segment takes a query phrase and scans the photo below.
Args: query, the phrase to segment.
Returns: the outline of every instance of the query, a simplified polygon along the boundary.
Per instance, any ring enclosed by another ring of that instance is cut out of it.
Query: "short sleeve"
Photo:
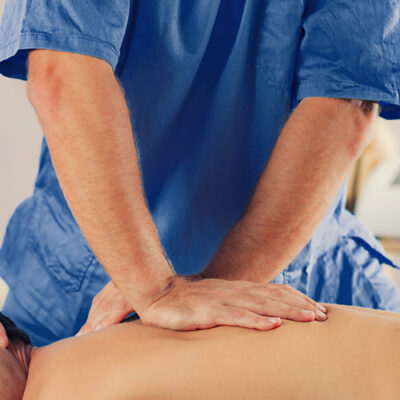
[[[6,0],[0,27],[0,73],[5,76],[27,80],[26,62],[29,49],[50,49],[83,54],[103,59],[111,65],[114,71],[117,65],[123,40],[127,26],[132,0]]]
[[[306,97],[321,97],[354,98],[380,102],[380,116],[389,119],[400,119],[400,6],[397,0],[312,0],[307,2],[303,22],[303,29],[296,67],[295,80],[295,103]]]

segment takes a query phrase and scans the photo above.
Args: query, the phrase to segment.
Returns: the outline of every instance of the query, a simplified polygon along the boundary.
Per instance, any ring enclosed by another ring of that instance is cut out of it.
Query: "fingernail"
[[[80,330],[75,336],[77,337],[82,336],[82,332]]]
[[[269,321],[274,324],[277,323],[281,322],[281,319],[278,317],[274,317],[272,318],[273,317],[269,318]]]
[[[309,319],[314,320],[315,318],[315,313],[313,311],[307,310],[302,310],[302,312],[303,316]],[[317,312],[318,314],[318,311]]]
[[[317,308],[322,311],[322,312],[327,313],[327,311],[326,307],[322,306],[321,304],[317,304]]]
[[[98,326],[94,328],[93,332],[96,332],[102,329],[104,327],[102,325],[98,325]]]
[[[317,310],[316,315],[317,315],[317,319],[321,321],[325,321],[327,319],[327,315],[321,311],[319,310]]]

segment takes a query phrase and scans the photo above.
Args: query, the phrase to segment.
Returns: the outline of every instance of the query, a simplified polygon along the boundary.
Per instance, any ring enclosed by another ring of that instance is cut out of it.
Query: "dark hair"
[[[5,330],[9,340],[13,342],[17,342],[19,341],[27,345],[31,344],[30,338],[29,337],[24,331],[20,329],[15,325],[13,321],[12,321],[3,314],[0,311],[0,322],[3,326]]]

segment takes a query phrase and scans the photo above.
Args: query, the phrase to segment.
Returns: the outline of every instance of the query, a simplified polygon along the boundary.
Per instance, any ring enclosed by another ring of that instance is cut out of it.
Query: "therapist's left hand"
[[[128,315],[134,311],[111,280],[94,298],[92,304],[87,321],[80,330],[77,335],[78,336],[97,331],[106,327],[111,326],[120,322]]]

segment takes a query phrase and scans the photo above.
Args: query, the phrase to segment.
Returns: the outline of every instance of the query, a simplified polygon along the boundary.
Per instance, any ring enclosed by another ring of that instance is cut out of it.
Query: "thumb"
[[[105,328],[119,323],[125,319],[134,309],[124,310],[120,310],[116,309],[106,310],[101,311],[97,309],[95,312],[91,312],[86,322],[75,336],[79,336],[87,334],[92,333]]]
[[[1,323],[0,326],[0,347],[7,348],[9,343],[7,334],[5,329]]]
[[[121,294],[112,282],[110,282],[97,294],[92,303],[88,318],[86,322],[77,334],[79,336],[100,330],[101,329],[111,326],[120,322],[128,315],[134,311],[130,305]]]

